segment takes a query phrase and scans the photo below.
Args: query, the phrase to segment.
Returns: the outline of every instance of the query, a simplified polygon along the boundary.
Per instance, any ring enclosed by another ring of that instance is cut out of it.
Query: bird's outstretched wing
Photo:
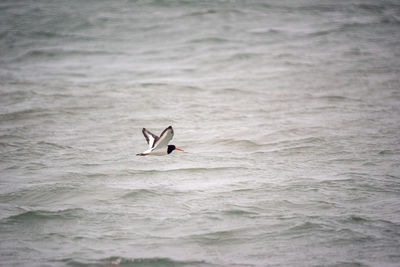
[[[159,138],[158,137],[156,138],[152,148],[153,149],[161,148],[168,145],[168,144],[171,140],[172,139],[174,134],[172,126],[169,126],[162,132]]]
[[[159,137],[155,135],[146,129],[144,128],[143,127],[142,132],[149,146],[149,149],[153,149],[153,148],[155,144],[159,138]]]

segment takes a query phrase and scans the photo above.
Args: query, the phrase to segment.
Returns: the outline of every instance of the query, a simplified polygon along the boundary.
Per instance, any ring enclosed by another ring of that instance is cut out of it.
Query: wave
[[[80,218],[82,213],[86,210],[79,208],[75,208],[71,209],[67,209],[55,211],[40,210],[32,211],[26,211],[16,215],[11,216],[7,218],[4,219],[8,221],[9,222],[28,222],[28,223],[34,220],[67,220],[71,219]]]
[[[175,90],[180,93],[183,91],[191,92],[204,91],[204,88],[197,86],[185,84],[178,84],[164,83],[148,82],[144,82],[137,85],[140,87],[146,89],[145,91],[147,94],[149,90],[153,89],[155,90],[168,88],[168,90]]]
[[[278,29],[266,28],[258,28],[248,31],[252,34],[257,35],[279,35],[284,33],[284,31]]]
[[[129,198],[135,198],[149,196],[153,196],[158,195],[156,191],[147,189],[135,189],[130,192],[123,195],[122,198],[126,199]]]
[[[12,134],[0,134],[0,140],[24,140],[24,138],[18,135]],[[13,146],[13,144],[11,144],[7,143],[7,145]],[[2,142],[0,142],[0,143],[4,143]]]
[[[381,15],[378,19],[378,16],[375,20],[364,22],[355,22],[339,23],[335,24],[332,28],[328,29],[314,31],[306,34],[305,36],[308,37],[318,37],[325,36],[333,34],[341,34],[345,32],[351,32],[356,31],[360,29],[364,29],[370,27],[374,27],[379,26],[382,24],[391,24],[396,25],[400,24],[400,19],[393,15],[388,14],[390,15]]]
[[[202,11],[192,12],[184,15],[189,17],[196,16],[202,16],[210,14],[214,14],[218,13],[218,10],[214,9],[209,9]]]
[[[226,14],[244,15],[245,12],[241,10],[237,9],[229,8],[231,7],[227,7],[225,8],[221,8],[215,9],[211,8],[192,12],[186,13],[176,18],[180,19],[184,19],[192,17],[202,17],[210,15],[221,14],[221,15]]]
[[[262,145],[258,143],[250,140],[244,139],[240,140],[232,139],[222,139],[217,141],[216,140],[216,144],[228,145],[233,146],[250,147],[259,147]]]
[[[356,215],[351,215],[348,217],[343,219],[343,222],[348,223],[364,223],[370,220],[367,220],[369,219]]]
[[[386,149],[379,151],[378,154],[381,155],[396,155],[400,154],[400,152],[397,150]]]
[[[62,33],[46,30],[39,30],[37,31],[33,31],[24,34],[18,31],[9,31],[1,32],[0,35],[0,40],[5,40],[8,38],[13,38],[9,36],[12,34],[15,36],[23,38],[28,37],[31,39],[41,39],[45,40],[52,39],[65,39],[77,41],[92,41],[93,37],[86,35],[71,34],[67,33]]]
[[[238,88],[230,87],[226,87],[228,88],[224,88],[220,89],[214,93],[223,95],[230,94],[246,94],[250,93],[246,90],[245,90]]]
[[[198,44],[196,43],[217,44],[224,44],[230,42],[230,40],[225,38],[219,37],[212,37],[206,36],[208,37],[199,38],[190,40],[189,42],[191,43]]]
[[[360,102],[362,101],[358,98],[353,98],[340,95],[321,95],[316,97],[317,99],[326,100],[329,102]]]
[[[141,170],[134,170],[128,172],[131,174],[143,174],[160,173],[179,172],[199,172],[218,171],[228,170],[243,169],[248,169],[240,166],[222,166],[220,167],[207,167],[209,168],[202,167],[182,168],[175,169],[155,170],[157,169]]]
[[[70,149],[73,147],[66,145],[62,145],[51,142],[44,141],[40,141],[36,143],[37,145],[37,146],[41,147],[45,147],[53,149],[53,148],[58,149]]]
[[[61,260],[71,266],[98,266],[102,267],[111,266],[157,266],[164,267],[164,266],[168,267],[181,266],[179,267],[186,266],[196,266],[200,267],[205,266],[212,266],[203,261],[182,261],[164,257],[140,258],[129,258],[113,256],[103,259],[96,262],[85,262],[79,261],[72,259],[67,259]]]
[[[84,50],[62,49],[36,49],[34,50],[30,50],[26,52],[21,55],[14,58],[13,60],[16,62],[20,62],[24,61],[28,59],[49,58],[53,58],[77,56],[93,56],[116,55],[126,55],[126,53],[119,51],[96,50]]]
[[[248,239],[250,233],[257,229],[257,226],[251,225],[244,225],[242,226],[236,227],[220,230],[211,231],[207,231],[200,233],[188,235],[184,238],[190,242],[194,242],[205,245],[210,244],[214,244],[217,242],[222,245],[224,243],[228,244],[232,244],[232,242],[243,241]]]
[[[233,61],[240,60],[247,60],[261,58],[266,55],[264,53],[252,52],[236,52],[230,56],[229,60]]]
[[[50,111],[49,109],[41,108],[22,108],[24,109],[11,111],[4,113],[0,114],[0,118],[1,118],[4,120],[14,120],[22,118],[25,118],[26,115],[30,115],[35,114],[35,115],[39,114],[43,116],[47,115],[45,113]]]
[[[261,152],[269,152],[267,153],[276,152],[301,152],[308,149],[314,149],[326,143],[326,140],[322,137],[304,137],[302,138],[293,139],[291,138],[287,138],[273,142],[267,143],[260,145],[266,148],[268,148],[269,149]],[[262,151],[258,151],[254,153],[258,153]]]
[[[325,225],[320,223],[304,222],[306,223],[301,223],[293,227],[292,227],[287,231],[290,232],[307,232],[311,230],[321,229],[326,228],[323,226]]]
[[[253,216],[258,215],[258,213],[244,210],[242,209],[229,209],[231,210],[227,210],[223,211],[224,214],[234,216]]]

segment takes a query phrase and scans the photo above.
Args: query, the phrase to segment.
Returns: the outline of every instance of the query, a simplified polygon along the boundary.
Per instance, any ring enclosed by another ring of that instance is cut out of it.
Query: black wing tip
[[[147,143],[149,143],[148,131],[144,128],[143,127],[142,132],[143,134]]]

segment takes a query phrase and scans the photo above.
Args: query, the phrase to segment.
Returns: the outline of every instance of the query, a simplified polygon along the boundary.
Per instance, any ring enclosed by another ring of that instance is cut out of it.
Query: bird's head
[[[184,151],[184,150],[178,148],[174,145],[168,145],[168,148],[167,153],[169,154],[173,151],[175,150]]]

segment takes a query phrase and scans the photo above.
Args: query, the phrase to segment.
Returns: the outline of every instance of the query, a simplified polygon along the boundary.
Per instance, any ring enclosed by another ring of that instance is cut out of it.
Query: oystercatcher
[[[176,150],[183,151],[183,150],[178,148],[174,145],[168,145],[168,144],[171,140],[173,138],[174,132],[172,126],[168,126],[161,134],[160,137],[157,136],[152,133],[143,127],[142,132],[149,146],[149,148],[145,151],[135,155],[140,156],[154,155],[159,156],[170,154],[172,151]]]

